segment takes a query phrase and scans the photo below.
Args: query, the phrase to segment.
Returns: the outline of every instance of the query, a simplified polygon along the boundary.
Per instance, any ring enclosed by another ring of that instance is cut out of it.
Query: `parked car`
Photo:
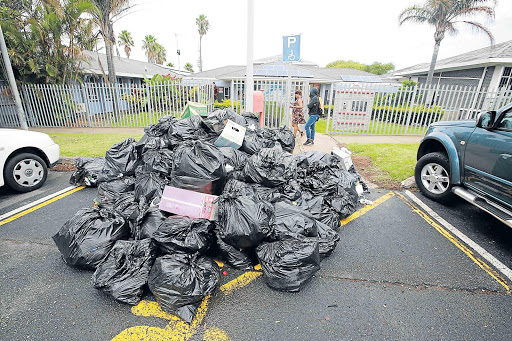
[[[512,102],[496,111],[490,111],[479,114],[476,121],[454,121],[436,122],[429,127],[418,149],[415,171],[415,178],[417,186],[425,196],[437,201],[444,202],[451,200],[454,194],[459,196],[482,209],[512,227]]]
[[[53,166],[59,158],[60,147],[46,134],[37,132],[13,129],[0,129],[0,170],[0,187],[6,185],[18,192],[28,192],[41,187],[46,180],[49,168]]]

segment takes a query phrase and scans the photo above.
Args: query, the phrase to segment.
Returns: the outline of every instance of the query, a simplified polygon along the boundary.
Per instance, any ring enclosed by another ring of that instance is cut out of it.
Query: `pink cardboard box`
[[[193,218],[203,218],[211,220],[216,220],[217,214],[217,205],[213,202],[218,196],[191,191],[169,186],[165,186],[163,194],[160,202],[159,209],[168,212]]]

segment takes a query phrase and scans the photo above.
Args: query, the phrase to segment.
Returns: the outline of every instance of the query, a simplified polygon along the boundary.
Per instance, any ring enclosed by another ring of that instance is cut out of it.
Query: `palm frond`
[[[491,43],[491,45],[494,45],[495,41],[494,37],[490,30],[486,27],[480,23],[472,21],[468,21],[465,20],[461,21],[456,21],[453,23],[457,23],[459,22],[467,24],[471,26],[475,31],[476,32],[481,32],[485,33],[488,37]]]
[[[405,23],[410,21],[411,22],[422,23],[428,21],[429,18],[431,13],[428,9],[417,5],[415,5],[405,9],[399,16],[399,24],[401,25]]]

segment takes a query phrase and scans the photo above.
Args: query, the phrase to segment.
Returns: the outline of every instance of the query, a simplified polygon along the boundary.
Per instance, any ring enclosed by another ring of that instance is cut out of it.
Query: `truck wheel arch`
[[[418,149],[417,156],[417,161],[423,156],[427,154],[435,152],[439,152],[447,155],[450,165],[450,180],[452,184],[461,184],[460,164],[457,149],[453,142],[447,135],[439,133],[434,133],[430,135],[429,134],[428,138],[423,140]]]

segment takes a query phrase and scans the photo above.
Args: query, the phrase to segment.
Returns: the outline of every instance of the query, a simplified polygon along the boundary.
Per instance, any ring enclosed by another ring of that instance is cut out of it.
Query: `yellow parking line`
[[[361,209],[357,211],[350,216],[346,218],[341,220],[341,226],[343,226],[347,224],[353,220],[363,215],[371,210],[375,208],[395,195],[395,193],[393,192],[388,192],[388,193],[378,198],[377,200],[373,201],[373,205],[367,205]]]
[[[435,228],[438,232],[463,252],[481,268],[485,271],[508,291],[510,290],[509,286],[506,280],[495,270],[488,265],[482,260],[471,250],[445,229],[438,224],[429,216],[401,194],[397,193],[398,196],[417,214],[422,218],[430,225]]]
[[[40,204],[23,211],[12,216],[1,221],[0,222],[0,226],[8,223],[25,215],[56,201],[67,196],[84,188],[84,186],[80,186],[73,189],[60,195],[43,202]]]
[[[262,272],[246,272],[237,278],[221,286],[220,289],[225,295],[227,295],[239,288],[243,287],[248,284],[255,279],[262,275]]]

